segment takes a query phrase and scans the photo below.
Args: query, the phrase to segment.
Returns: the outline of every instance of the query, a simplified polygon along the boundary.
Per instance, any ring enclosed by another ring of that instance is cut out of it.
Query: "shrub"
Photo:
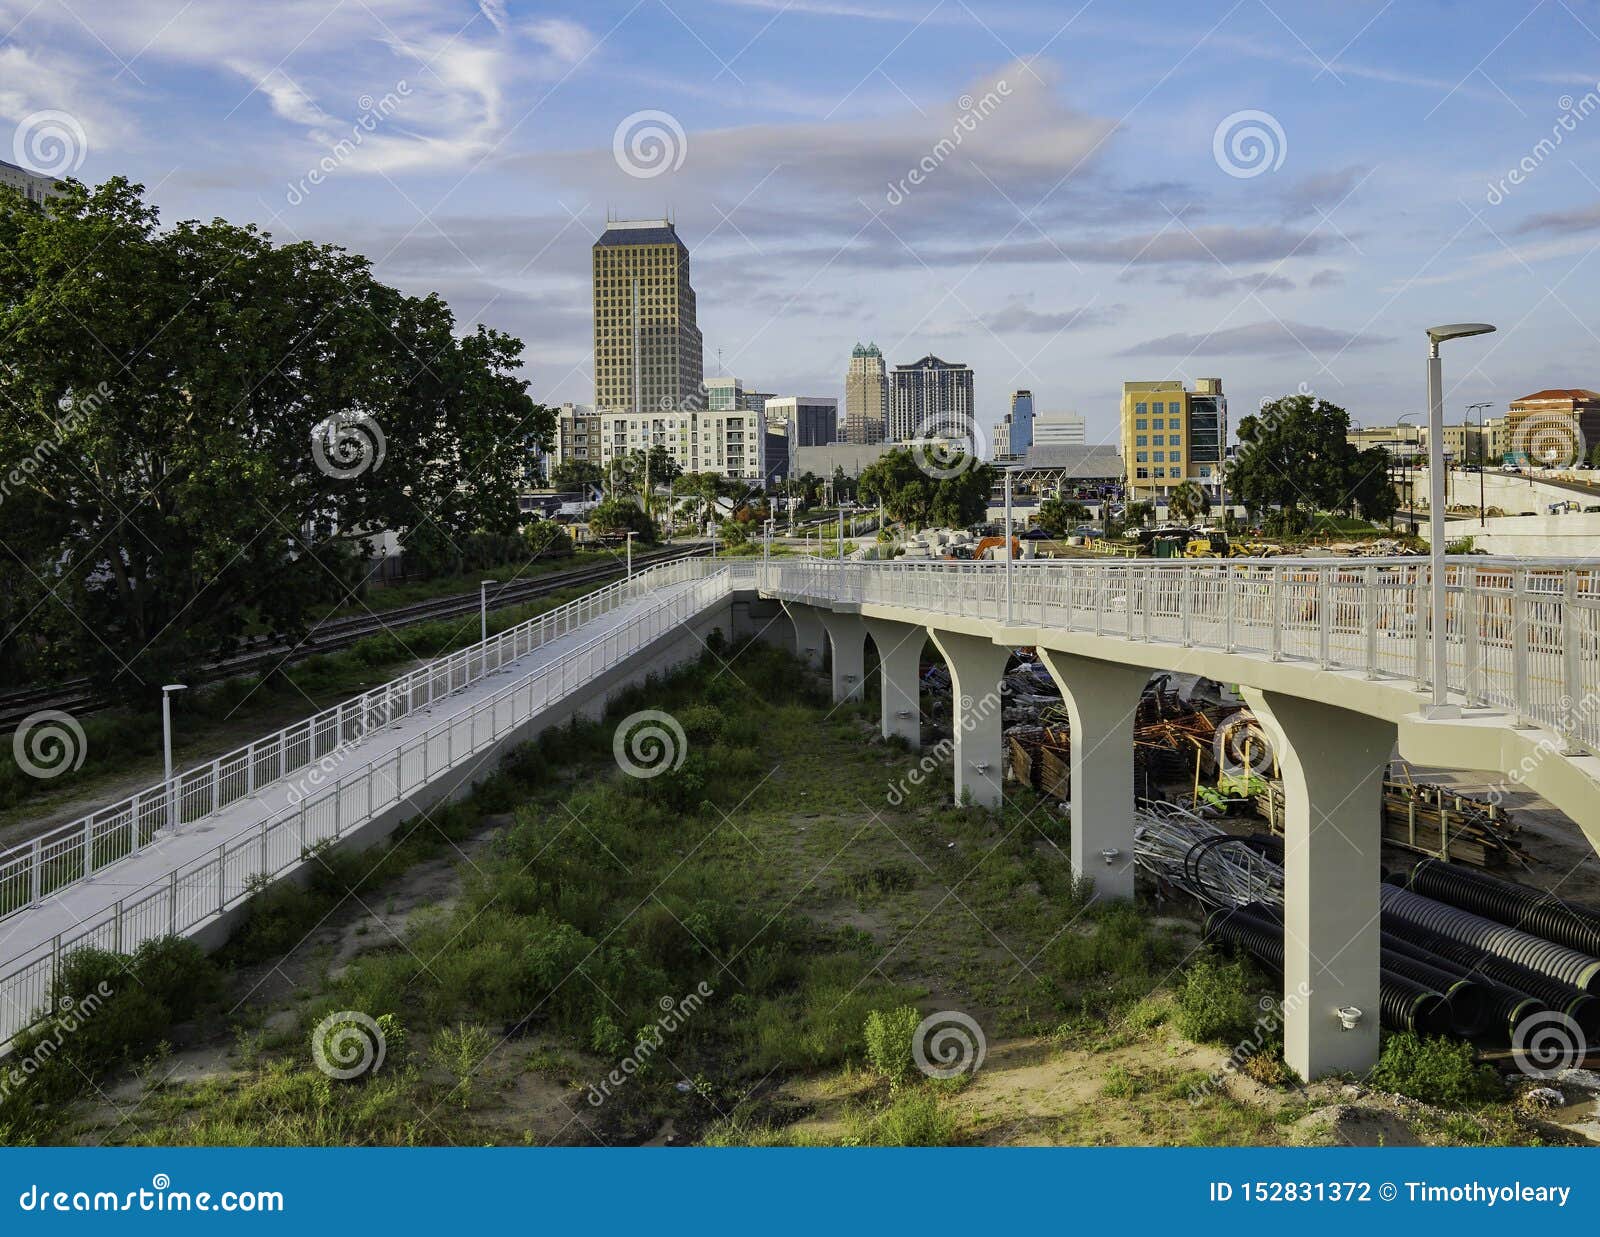
[[[860,1114],[850,1119],[850,1143],[873,1146],[940,1146],[949,1144],[955,1136],[955,1121],[949,1112],[942,1106],[938,1094],[928,1090],[915,1090],[902,1093],[886,1108],[870,1115]]]
[[[170,936],[145,941],[132,957],[129,966],[135,980],[164,1005],[173,1021],[186,1021],[219,998],[222,986],[221,972],[214,962],[191,940]]]
[[[1243,966],[1237,961],[1224,962],[1210,955],[1202,955],[1186,972],[1178,990],[1175,1024],[1181,1034],[1194,1041],[1237,1041],[1249,1033],[1256,1016],[1256,1007],[1249,994],[1249,986]]]
[[[1441,1037],[1423,1037],[1411,1032],[1390,1035],[1385,1042],[1379,1061],[1368,1078],[1372,1085],[1430,1103],[1454,1106],[1472,1105],[1503,1097],[1505,1092],[1491,1066],[1477,1064],[1475,1051],[1469,1043]]]
[[[496,1044],[496,1038],[482,1026],[461,1023],[453,1028],[447,1026],[441,1029],[434,1040],[430,1050],[431,1058],[456,1079],[456,1092],[463,1110],[470,1105],[473,1077]]]
[[[872,1067],[887,1078],[892,1086],[898,1086],[909,1076],[914,1064],[913,1050],[915,1032],[921,1021],[920,1013],[913,1006],[902,1006],[889,1010],[873,1010],[868,1014],[864,1027],[867,1058]]]

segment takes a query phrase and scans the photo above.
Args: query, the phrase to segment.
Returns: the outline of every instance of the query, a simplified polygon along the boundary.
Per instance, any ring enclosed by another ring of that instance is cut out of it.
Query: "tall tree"
[[[0,527],[0,592],[31,589],[52,599],[5,641],[25,635],[52,669],[85,672],[129,697],[148,696],[163,682],[234,648],[254,628],[294,638],[331,607],[381,531],[407,536],[422,528],[456,542],[476,531],[515,532],[520,478],[532,448],[549,446],[555,415],[526,396],[519,341],[485,327],[458,339],[450,309],[437,296],[408,297],[374,279],[367,260],[335,246],[303,242],[280,246],[252,226],[187,221],[164,229],[139,187],[117,177],[92,190],[71,181],[44,212],[13,194],[0,196],[0,459],[9,490]]]
[[[1379,447],[1360,451],[1347,441],[1350,419],[1344,408],[1307,394],[1295,394],[1264,404],[1258,415],[1244,417],[1238,428],[1239,446],[1227,474],[1229,492],[1254,513],[1280,508],[1289,526],[1299,525],[1309,512],[1350,512],[1358,510],[1369,519],[1383,519],[1394,510],[1392,487],[1387,480],[1387,456]]]

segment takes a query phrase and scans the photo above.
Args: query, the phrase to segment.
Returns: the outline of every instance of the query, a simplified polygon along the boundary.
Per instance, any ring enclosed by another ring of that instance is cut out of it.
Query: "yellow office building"
[[[1187,391],[1180,380],[1124,382],[1121,413],[1122,455],[1131,500],[1148,500],[1165,497],[1185,481],[1193,481],[1217,497],[1227,440],[1227,410],[1220,379],[1198,379],[1194,391]]]

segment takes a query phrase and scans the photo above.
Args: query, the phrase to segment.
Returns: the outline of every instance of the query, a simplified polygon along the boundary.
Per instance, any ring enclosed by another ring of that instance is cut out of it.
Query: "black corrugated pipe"
[[[1246,951],[1276,973],[1281,974],[1284,963],[1281,929],[1254,917],[1243,906],[1217,910],[1208,915],[1205,922],[1205,935],[1209,938],[1221,940]]]
[[[1385,929],[1380,935],[1384,953],[1407,956],[1455,976],[1473,981],[1483,992],[1487,1019],[1484,1033],[1492,1032],[1509,1040],[1518,1024],[1525,1018],[1548,1008],[1544,1002],[1510,985],[1487,976],[1480,970],[1462,964]],[[1596,1012],[1600,1012],[1600,1001],[1579,993],[1580,999],[1594,1003]],[[1443,938],[1434,938],[1452,946],[1456,944]]]
[[[1383,1025],[1392,1030],[1413,1030],[1425,1034],[1444,1034],[1454,1030],[1455,1020],[1444,996],[1384,966],[1380,971],[1380,1012]],[[1246,951],[1280,975],[1283,967],[1282,927],[1252,912],[1252,906],[1219,909],[1206,917],[1205,930],[1207,938],[1221,940]]]
[[[1600,957],[1585,954],[1474,913],[1386,883],[1379,886],[1383,913],[1394,918],[1479,948],[1591,992],[1600,990]]]
[[[1471,980],[1410,956],[1385,949],[1381,953],[1381,965],[1384,973],[1411,980],[1441,995],[1444,999],[1453,1031],[1460,1036],[1469,1037],[1483,1033],[1493,1019],[1483,988]]]
[[[1600,956],[1600,917],[1568,906],[1552,895],[1435,859],[1425,859],[1413,866],[1406,886],[1414,891],[1495,920],[1585,954]]]
[[[1437,993],[1428,990],[1421,985],[1397,975],[1384,972],[1380,984],[1380,1009],[1382,1025],[1392,1031],[1412,1031],[1427,1035],[1446,1034],[1450,1028],[1450,1018],[1443,998]]]
[[[1574,986],[1468,944],[1445,937],[1386,914],[1382,926],[1386,933],[1396,935],[1436,955],[1440,959],[1466,968],[1473,977],[1484,977],[1538,1002],[1539,1007],[1554,1009],[1572,1018],[1588,1037],[1600,1037],[1600,999]],[[1535,1011],[1523,1010],[1514,1014],[1517,1021]]]

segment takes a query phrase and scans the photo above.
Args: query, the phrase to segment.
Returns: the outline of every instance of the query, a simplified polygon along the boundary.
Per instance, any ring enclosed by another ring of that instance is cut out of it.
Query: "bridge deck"
[[[124,899],[230,843],[250,836],[264,822],[361,767],[374,767],[440,723],[471,713],[478,705],[514,681],[552,663],[581,645],[627,626],[642,611],[695,587],[692,582],[667,585],[625,603],[511,662],[497,672],[340,749],[312,771],[271,784],[253,796],[228,805],[201,820],[158,832],[155,841],[140,851],[43,898],[39,905],[0,922],[0,957],[14,962],[49,950],[58,935],[72,936],[80,926],[106,917]],[[0,1026],[9,1026],[13,1018],[0,1015]]]

